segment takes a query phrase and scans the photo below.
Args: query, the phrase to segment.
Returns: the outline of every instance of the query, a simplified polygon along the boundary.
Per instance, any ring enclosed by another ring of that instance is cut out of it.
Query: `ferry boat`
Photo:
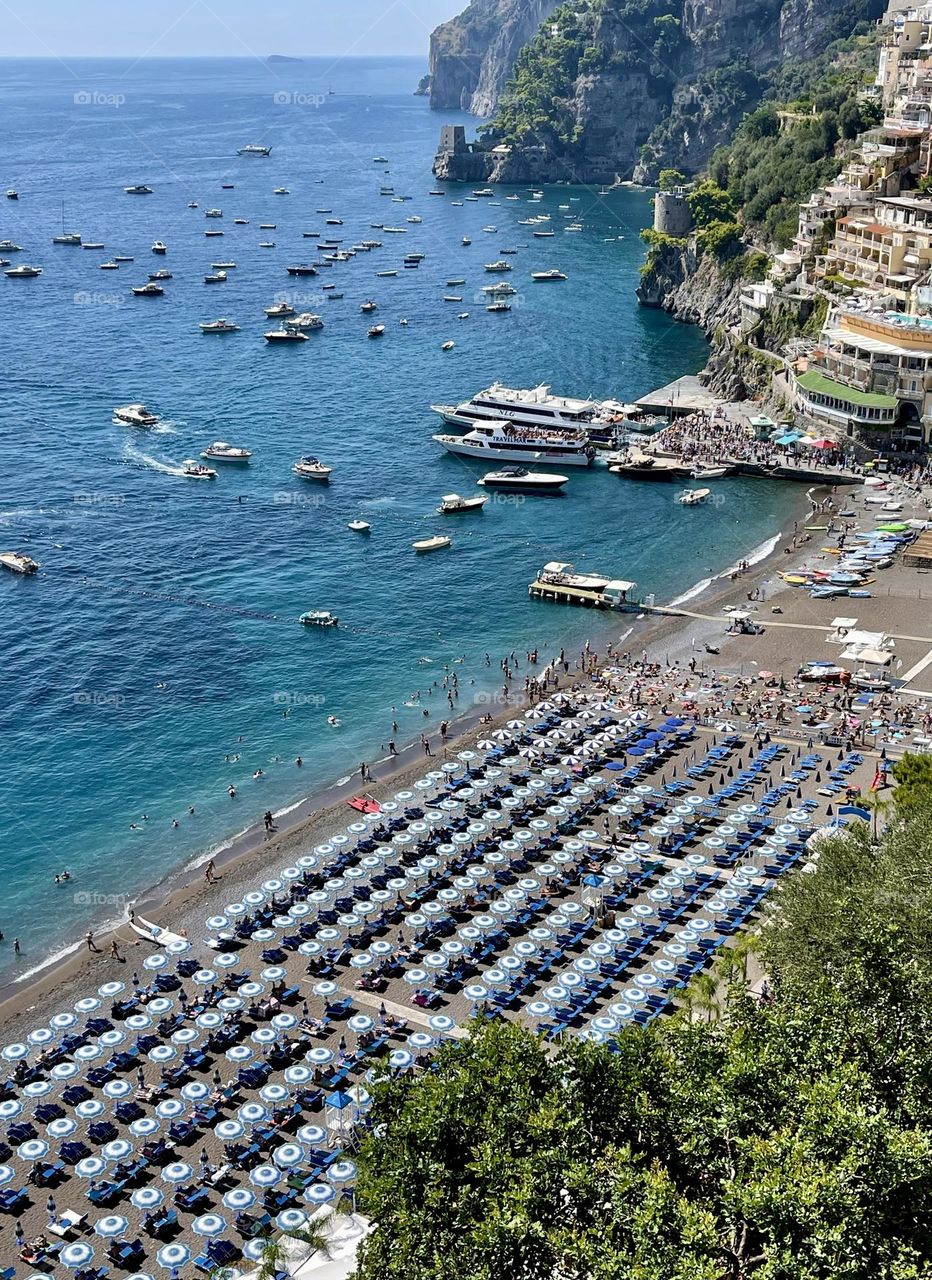
[[[509,462],[558,462],[571,466],[590,466],[594,456],[594,451],[584,431],[571,432],[547,430],[543,428],[524,426],[505,421],[494,423],[481,423],[462,436],[437,434],[432,437],[449,452],[461,456]]]
[[[458,494],[454,493],[443,495],[440,505],[436,509],[438,514],[449,514],[482,509],[489,499],[488,495],[483,494],[465,498]]]
[[[182,462],[182,474],[188,478],[205,479],[216,479],[218,474],[217,471],[198,462],[194,459],[187,459]]]
[[[113,409],[113,420],[114,424],[148,427],[156,425],[159,421],[159,417],[147,409],[143,403],[133,403]]]
[[[527,492],[545,494],[558,494],[568,481],[568,477],[556,473],[532,472],[523,467],[512,466],[502,468],[497,471],[488,473],[477,482],[480,486],[504,492],[520,493]]]
[[[0,552],[0,565],[10,571],[20,575],[31,575],[36,574],[40,566],[35,560],[25,554],[13,551]]]
[[[272,148],[269,146],[263,146],[256,144],[249,144],[237,150],[237,155],[244,156],[270,156]]]
[[[152,188],[145,184],[135,184],[135,185],[124,187],[124,193],[134,195],[145,195],[152,194],[153,190]]]
[[[449,425],[469,429],[478,423],[507,421],[520,426],[536,426],[574,431],[589,428],[593,423],[606,421],[620,407],[611,401],[602,402],[551,395],[549,385],[542,384],[533,389],[514,389],[497,382],[456,406],[435,404],[430,407]],[[512,286],[491,286],[499,291]]]
[[[330,612],[323,610],[312,610],[301,614],[298,620],[302,625],[325,627],[335,627],[339,625],[339,619]]]
[[[247,463],[253,454],[250,450],[240,447],[236,447],[226,442],[216,441],[207,447],[200,456],[206,459],[230,463]]]
[[[332,474],[332,468],[319,461],[316,457],[305,455],[296,462],[292,469],[294,474],[304,479],[327,482]]]
[[[199,327],[203,333],[221,333],[238,332],[241,327],[225,318],[220,318],[216,320],[208,322],[200,322]]]

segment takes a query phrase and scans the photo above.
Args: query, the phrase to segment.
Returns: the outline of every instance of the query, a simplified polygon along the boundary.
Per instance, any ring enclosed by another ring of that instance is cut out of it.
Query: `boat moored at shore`
[[[567,432],[549,431],[542,428],[522,426],[506,421],[480,423],[464,435],[437,434],[432,437],[449,452],[459,456],[481,458],[509,462],[548,462],[585,467],[590,465],[594,457],[594,452],[584,432]]]

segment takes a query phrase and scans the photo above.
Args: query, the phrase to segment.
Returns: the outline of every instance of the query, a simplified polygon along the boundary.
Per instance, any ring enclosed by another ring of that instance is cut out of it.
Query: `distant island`
[[[302,58],[276,54],[272,54],[266,58],[266,62],[271,64],[278,63],[298,63],[303,62]]]

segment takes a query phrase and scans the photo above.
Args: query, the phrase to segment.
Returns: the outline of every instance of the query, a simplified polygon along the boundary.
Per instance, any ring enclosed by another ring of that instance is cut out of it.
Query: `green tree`
[[[895,805],[904,812],[912,811],[924,808],[928,797],[932,790],[932,756],[907,753],[900,760],[893,764],[891,771],[896,787],[893,798]]]
[[[665,168],[660,171],[658,182],[659,189],[664,192],[670,192],[683,185],[686,181],[686,176],[680,171],[674,168]]]
[[[733,224],[736,219],[736,208],[734,198],[709,178],[697,184],[687,195],[687,202],[691,211],[695,225],[700,229],[708,226],[714,222],[719,222]]]

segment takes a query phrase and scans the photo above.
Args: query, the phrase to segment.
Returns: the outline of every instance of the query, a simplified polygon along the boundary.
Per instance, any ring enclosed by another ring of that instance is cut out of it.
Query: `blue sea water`
[[[644,192],[550,188],[539,205],[497,197],[453,206],[466,190],[431,197],[431,164],[441,118],[411,92],[422,69],[415,59],[263,65],[252,60],[0,61],[5,186],[16,185],[19,202],[0,200],[0,233],[24,247],[14,258],[43,266],[39,280],[0,280],[3,374],[0,384],[0,542],[42,562],[36,579],[0,576],[0,884],[0,928],[23,941],[23,967],[35,964],[96,916],[115,914],[110,897],[135,893],[259,816],[354,770],[387,740],[395,705],[403,742],[444,717],[445,703],[427,687],[458,656],[463,705],[499,684],[498,658],[510,650],[577,648],[598,624],[592,615],[529,601],[526,586],[543,563],[558,558],[632,578],[666,599],[729,564],[775,532],[787,498],[784,486],[729,479],[716,488],[723,504],[691,511],[675,505],[668,487],[626,483],[600,469],[573,475],[564,499],[490,503],[481,515],[441,518],[433,512],[442,493],[472,491],[485,466],[446,455],[430,438],[440,424],[428,405],[467,396],[497,378],[517,387],[546,381],[565,394],[632,398],[703,363],[705,344],[699,332],[637,307],[633,295],[650,206]],[[263,308],[285,293],[323,316],[326,328],[298,347],[269,348]],[[294,282],[285,265],[317,256],[303,229],[384,244],[320,277]],[[201,483],[180,476],[177,465],[217,438],[253,448],[253,465]],[[509,278],[520,290],[512,313],[489,316],[478,298],[486,262],[523,243]],[[168,424],[151,433],[111,424],[113,406],[138,400],[157,410]],[[311,451],[335,467],[331,486],[317,490],[290,475],[295,458]],[[129,288],[163,265],[174,273],[163,299],[132,299]],[[300,628],[296,616],[310,608],[332,609],[346,625],[334,632]],[[455,539],[450,551],[416,557],[410,541],[442,529]],[[50,244],[63,219],[67,227],[107,246],[101,252]],[[535,241],[517,220],[542,211],[552,214],[555,238]],[[238,334],[202,337],[197,323],[223,315],[243,326]],[[387,334],[371,342],[360,303],[374,297]],[[569,278],[560,285],[532,285],[530,271],[557,265]],[[212,261],[236,260],[225,285],[201,283]],[[415,249],[426,255],[418,269],[376,279]],[[442,301],[451,277],[466,277],[462,305]],[[235,156],[249,142],[273,146],[269,160]],[[136,256],[116,272],[97,269],[115,253]],[[401,205],[378,193],[383,183],[415,198]],[[356,516],[373,523],[365,540],[345,527]],[[432,717],[402,704],[419,688]],[[344,300],[326,303],[320,284],[333,281]],[[582,234],[562,233],[566,212],[584,224]],[[124,186],[146,182],[151,196],[124,196]],[[380,234],[371,223],[406,226],[405,235]],[[75,878],[66,889],[50,881],[65,866]],[[149,252],[156,237],[169,245],[164,260]]]

